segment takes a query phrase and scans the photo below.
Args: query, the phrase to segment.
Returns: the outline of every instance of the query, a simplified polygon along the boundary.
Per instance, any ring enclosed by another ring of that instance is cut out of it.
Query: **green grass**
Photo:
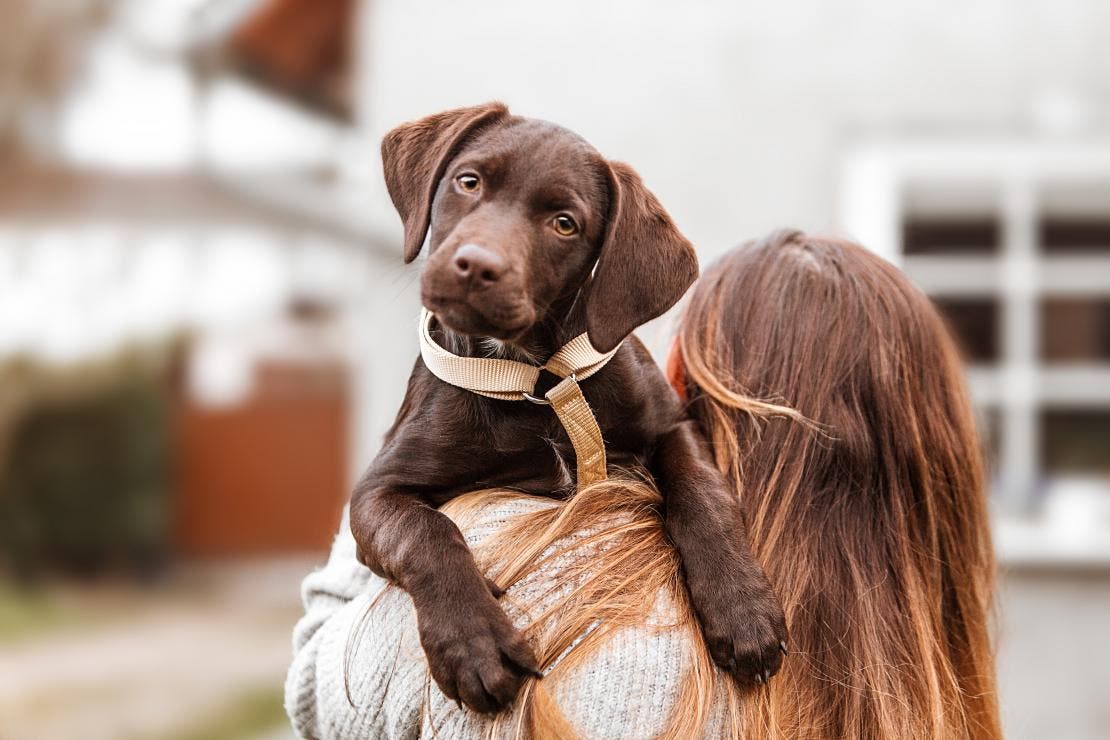
[[[222,709],[211,716],[199,720],[190,726],[161,738],[160,740],[247,740],[276,729],[288,722],[283,706],[283,694],[281,688],[255,689],[241,693]]]
[[[8,644],[71,624],[75,621],[77,616],[70,611],[61,607],[44,592],[17,590],[0,583],[0,644]]]

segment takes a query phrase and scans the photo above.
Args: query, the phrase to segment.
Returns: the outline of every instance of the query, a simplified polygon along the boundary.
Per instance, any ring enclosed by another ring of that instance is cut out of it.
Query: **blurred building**
[[[847,211],[859,217],[854,226],[878,243],[892,245],[891,256],[935,299],[964,345],[973,395],[980,406],[983,429],[995,468],[998,511],[997,544],[1007,562],[1110,564],[1110,254],[1110,140],[1005,135],[1001,136],[911,138],[873,143],[850,153],[844,183]]]
[[[317,195],[322,214],[300,198],[297,182],[328,185],[333,180],[332,147],[350,130],[347,39],[354,19],[351,3],[328,3],[314,33],[312,3],[213,3],[171,6],[91,2],[19,4],[8,61],[17,73],[44,63],[54,73],[40,81],[13,75],[25,87],[14,91],[3,121],[9,149],[0,195],[0,363],[26,367],[27,382],[9,385],[10,404],[0,426],[17,445],[10,454],[28,456],[31,444],[57,448],[62,430],[50,428],[23,442],[60,396],[73,406],[111,395],[120,383],[119,358],[137,352],[166,356],[144,370],[158,386],[165,430],[136,428],[125,434],[108,435],[108,418],[89,418],[91,431],[125,449],[143,437],[166,448],[162,476],[141,486],[160,490],[143,498],[158,527],[115,522],[119,507],[91,508],[84,527],[142,529],[144,542],[160,532],[162,550],[196,556],[248,555],[322,549],[329,543],[351,481],[352,327],[376,281],[366,253],[376,241],[364,226],[330,214],[326,191]],[[88,495],[60,493],[49,512],[36,507],[50,483],[31,470],[5,479],[15,532],[31,532],[80,515]],[[41,534],[13,536],[31,553],[65,537]],[[94,461],[74,462],[88,480],[109,472]],[[99,483],[104,489],[129,485],[122,474]],[[279,138],[259,142],[259,128]]]

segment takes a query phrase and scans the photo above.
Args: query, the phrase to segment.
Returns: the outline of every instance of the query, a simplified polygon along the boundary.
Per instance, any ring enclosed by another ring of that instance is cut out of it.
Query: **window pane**
[[[1041,307],[1041,337],[1042,359],[1051,362],[1110,362],[1110,298],[1052,298],[1043,301]]]
[[[997,219],[990,216],[910,216],[903,223],[903,247],[905,255],[952,254],[995,254],[999,251],[1000,227]]]
[[[1039,226],[1039,237],[1042,250],[1047,253],[1069,253],[1073,254],[1096,253],[1110,253],[1110,216],[1046,216],[1041,219]]]
[[[1047,254],[1110,254],[1110,182],[1102,177],[1077,180],[1047,182],[1042,186],[1039,196],[1042,213],[1038,226],[1038,233],[1041,250]]]
[[[1081,473],[1110,474],[1110,410],[1055,409],[1042,412],[1042,460],[1046,473]]]
[[[944,317],[961,348],[964,356],[967,360],[977,363],[991,363],[999,360],[999,305],[996,298],[934,297],[934,302]]]

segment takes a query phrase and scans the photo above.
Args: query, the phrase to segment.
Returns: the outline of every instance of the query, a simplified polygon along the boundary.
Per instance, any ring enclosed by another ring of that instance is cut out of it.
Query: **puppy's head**
[[[694,250],[631,167],[606,160],[578,135],[550,123],[511,116],[503,104],[493,104],[452,110],[400,126],[387,134],[381,145],[387,188],[405,226],[405,262],[413,261],[426,242],[430,256],[421,278],[422,301],[447,327],[465,334],[493,337],[510,343],[526,335],[531,327],[546,319],[552,306],[583,291],[589,337],[597,350],[607,353],[641,324],[663,313],[680,298],[698,274]]]

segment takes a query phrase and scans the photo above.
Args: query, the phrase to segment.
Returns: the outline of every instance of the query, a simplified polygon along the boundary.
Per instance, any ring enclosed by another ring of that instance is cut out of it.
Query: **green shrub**
[[[93,574],[118,566],[150,574],[164,561],[167,550],[169,498],[168,408],[165,392],[157,378],[133,368],[122,370],[117,376],[75,391],[33,397],[10,424],[4,464],[0,468],[0,554],[14,573],[27,578],[52,569],[74,574]]]

